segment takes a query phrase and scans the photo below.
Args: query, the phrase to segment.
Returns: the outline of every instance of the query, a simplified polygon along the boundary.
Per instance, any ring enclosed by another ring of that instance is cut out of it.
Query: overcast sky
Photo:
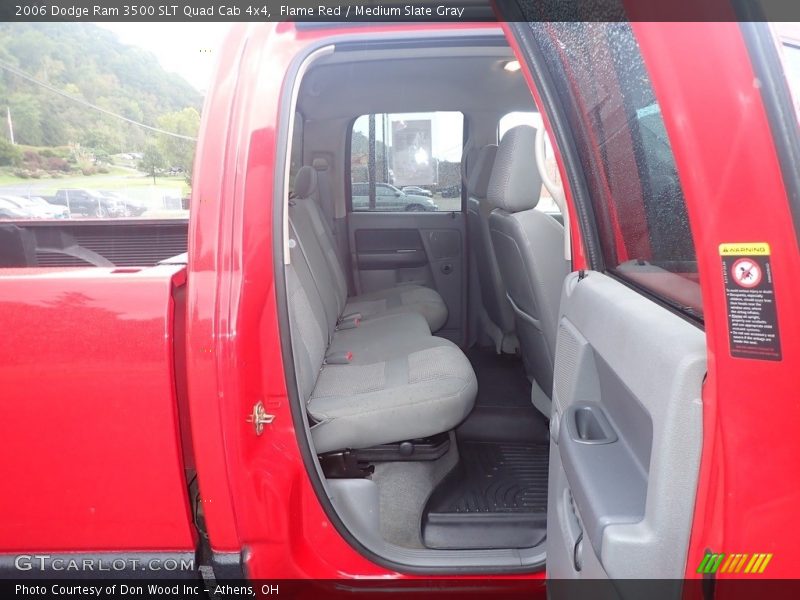
[[[201,92],[205,93],[209,85],[217,53],[231,24],[198,22],[188,23],[115,23],[109,22],[96,25],[116,33],[122,43],[138,46],[150,51],[155,55],[166,71],[178,73]]]

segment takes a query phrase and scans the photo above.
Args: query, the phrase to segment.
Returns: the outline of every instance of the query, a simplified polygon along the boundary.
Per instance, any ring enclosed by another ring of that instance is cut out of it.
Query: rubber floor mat
[[[458,467],[440,483],[429,499],[422,519],[422,534],[425,545],[430,548],[451,549],[484,548],[521,548],[535,546],[543,540],[546,532],[548,461],[548,444],[520,444],[459,440],[460,463]]]

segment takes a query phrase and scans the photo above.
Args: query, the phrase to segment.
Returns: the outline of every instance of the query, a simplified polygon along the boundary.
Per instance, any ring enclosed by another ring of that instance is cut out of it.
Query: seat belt
[[[314,159],[312,165],[317,172],[319,199],[322,211],[328,223],[330,231],[334,231],[334,209],[331,192],[331,186],[329,178],[329,166],[328,161],[324,158],[320,157]]]

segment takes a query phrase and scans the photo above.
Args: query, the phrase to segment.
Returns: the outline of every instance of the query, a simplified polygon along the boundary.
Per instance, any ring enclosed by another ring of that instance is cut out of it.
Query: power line
[[[42,81],[15,67],[3,61],[0,61],[0,68],[4,69],[17,76],[27,80],[63,97],[113,117],[145,129],[173,137],[190,141],[197,142],[196,138],[168,131],[141,123],[103,108],[77,97],[71,95],[47,83]]]

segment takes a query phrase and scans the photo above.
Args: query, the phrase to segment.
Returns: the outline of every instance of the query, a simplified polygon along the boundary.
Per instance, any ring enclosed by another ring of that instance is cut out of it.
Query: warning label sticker
[[[781,360],[781,349],[777,318],[776,302],[770,265],[770,246],[766,243],[752,243],[734,244],[720,244],[719,251],[721,256],[727,306],[729,337],[731,355],[735,357],[768,360]]]

